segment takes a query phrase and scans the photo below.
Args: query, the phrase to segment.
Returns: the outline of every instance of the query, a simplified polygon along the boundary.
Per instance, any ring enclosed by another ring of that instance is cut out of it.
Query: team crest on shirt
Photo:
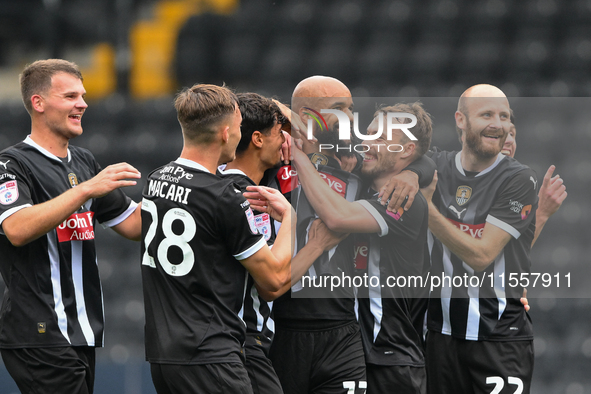
[[[256,229],[257,227],[259,233],[263,235],[266,241],[268,241],[271,237],[271,222],[269,214],[265,213],[258,215],[255,216],[255,221]]]
[[[472,195],[472,188],[468,186],[460,186],[457,188],[456,195],[456,202],[461,206],[468,202]]]
[[[77,179],[77,178],[76,174],[72,173],[69,173],[68,176],[69,181],[71,186],[74,187],[78,185],[79,183]]]
[[[245,211],[245,213],[250,229],[253,234],[258,234],[258,233],[253,212],[251,208],[247,208],[249,209]]]
[[[321,165],[327,165],[328,163],[328,157],[320,153],[313,153],[313,154],[310,159],[312,163],[316,165],[316,166]]]
[[[19,195],[18,188],[16,180],[11,180],[0,185],[0,204],[4,205],[8,205],[14,203],[18,199]]]

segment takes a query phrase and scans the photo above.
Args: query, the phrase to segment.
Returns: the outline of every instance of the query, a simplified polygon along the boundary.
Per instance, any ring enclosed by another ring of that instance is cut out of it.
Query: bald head
[[[479,84],[470,87],[463,92],[459,99],[458,104],[458,108],[457,110],[467,115],[467,108],[466,99],[471,98],[507,98],[503,91],[496,87],[492,85],[486,84]]]
[[[306,105],[306,98],[318,98],[341,97],[351,97],[351,93],[345,84],[335,78],[326,76],[311,76],[301,81],[294,90],[292,97],[303,98],[302,100],[294,100],[293,103],[294,107],[292,109],[297,112],[302,106]]]

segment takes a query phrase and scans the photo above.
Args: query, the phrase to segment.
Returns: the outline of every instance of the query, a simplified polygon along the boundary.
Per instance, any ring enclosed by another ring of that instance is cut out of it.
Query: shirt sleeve
[[[506,182],[499,195],[489,212],[486,221],[504,230],[516,239],[525,231],[534,219],[538,201],[537,192],[537,178],[535,172],[529,168],[519,172]]]
[[[102,224],[103,227],[111,227],[120,223],[133,213],[137,204],[133,201],[119,188],[100,198],[96,199],[95,203],[96,203],[95,213],[97,221]]]
[[[31,188],[30,181],[25,172],[12,156],[0,155],[0,227],[4,220],[19,210],[33,205],[33,201],[31,195]]]
[[[376,220],[380,226],[380,230],[377,234],[381,237],[391,233],[402,238],[406,238],[415,239],[420,236],[421,227],[428,211],[427,204],[421,194],[414,202],[409,211],[404,211],[402,207],[396,212],[389,211],[375,199],[367,200],[360,200],[356,202],[362,205]]]
[[[426,155],[422,155],[421,157],[415,160],[404,169],[414,172],[418,175],[419,187],[422,188],[429,186],[433,179],[434,173],[436,169],[435,163],[430,157]]]
[[[255,215],[248,202],[243,196],[238,186],[233,183],[229,183],[222,193],[217,204],[218,214],[217,216],[220,233],[224,236],[229,252],[238,260],[246,259],[254,254],[266,245],[265,237],[258,232],[255,220]]]

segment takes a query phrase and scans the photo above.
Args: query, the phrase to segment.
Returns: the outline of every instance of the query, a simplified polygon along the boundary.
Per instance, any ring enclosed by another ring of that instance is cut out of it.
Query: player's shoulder
[[[434,145],[426,154],[430,158],[438,165],[444,162],[452,162],[455,158],[459,151],[448,151],[442,150]]]
[[[509,173],[511,177],[527,178],[532,177],[537,180],[537,175],[535,171],[528,166],[511,157],[505,156],[500,164],[503,164],[505,170]]]
[[[231,180],[243,190],[246,190],[246,187],[251,186],[256,186],[256,183],[250,179],[247,175],[239,171],[225,170],[222,174],[222,178],[225,178]]]
[[[15,159],[21,158],[25,156],[27,151],[32,148],[32,147],[22,141],[14,145],[8,147],[0,151],[0,158],[9,157]]]
[[[45,160],[42,153],[35,147],[28,144],[22,141],[21,142],[6,148],[0,152],[0,170],[5,171],[21,171],[30,172],[33,167],[39,167],[41,159],[45,164]]]

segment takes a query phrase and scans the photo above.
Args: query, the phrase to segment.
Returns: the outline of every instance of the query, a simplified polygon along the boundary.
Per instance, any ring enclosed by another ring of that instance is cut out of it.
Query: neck
[[[464,170],[472,172],[480,172],[491,166],[496,160],[498,155],[496,155],[491,158],[484,159],[479,157],[472,152],[465,148],[463,148],[461,152],[461,164]]]
[[[248,151],[244,153],[236,156],[235,160],[227,164],[226,169],[236,169],[241,171],[245,174],[254,182],[258,185],[264,174],[264,173],[268,168],[264,166],[262,162],[258,156],[253,154],[248,154]]]
[[[67,138],[57,135],[48,129],[32,126],[30,138],[37,144],[55,156],[63,158],[67,156],[69,141]]]
[[[391,178],[399,173],[399,171],[393,171],[391,172],[385,172],[379,175],[375,178],[372,181],[372,182],[371,186],[373,190],[378,191],[388,182]]]
[[[188,159],[200,164],[213,174],[215,174],[217,170],[218,165],[220,165],[221,147],[216,147],[212,145],[200,146],[189,146],[185,145],[181,153],[180,158]]]

